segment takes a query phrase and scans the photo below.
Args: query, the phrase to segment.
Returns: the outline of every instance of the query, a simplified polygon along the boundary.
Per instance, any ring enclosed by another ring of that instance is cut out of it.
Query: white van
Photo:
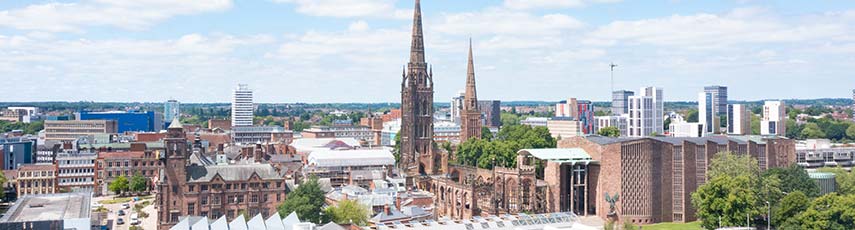
[[[130,224],[132,225],[136,225],[140,223],[140,221],[138,217],[138,213],[133,213],[130,218]]]

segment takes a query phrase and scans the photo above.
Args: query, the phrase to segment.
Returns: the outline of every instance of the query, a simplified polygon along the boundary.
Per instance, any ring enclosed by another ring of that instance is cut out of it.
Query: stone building
[[[481,117],[481,113],[479,109],[479,104],[477,100],[477,95],[475,81],[474,65],[471,40],[470,40],[466,82],[465,93],[462,105],[463,109],[460,114],[461,120],[460,143],[464,142],[472,138],[481,139],[481,128],[482,122]]]
[[[440,166],[448,159],[433,145],[433,115],[434,109],[433,102],[434,90],[432,69],[429,70],[428,65],[425,60],[425,50],[420,5],[420,1],[416,0],[415,5],[409,62],[402,75],[401,96],[401,110],[402,124],[400,132],[401,138],[400,148],[401,156],[399,167],[410,176],[438,174],[445,171]]]
[[[559,141],[558,147],[574,149],[589,156],[584,166],[556,161],[547,161],[544,172],[548,186],[548,194],[545,200],[548,204],[548,211],[572,211],[580,215],[594,215],[604,218],[615,218],[637,224],[648,224],[662,222],[688,222],[696,220],[695,212],[691,204],[691,193],[707,181],[707,169],[711,160],[717,153],[728,151],[737,154],[747,154],[756,159],[761,170],[776,167],[783,167],[796,163],[795,144],[793,140],[766,136],[714,136],[694,138],[660,137],[632,138],[613,138],[597,136],[567,138]],[[619,198],[614,204],[614,211],[606,200],[606,194],[612,197],[619,193]],[[585,186],[577,187],[575,181],[582,177]]]
[[[180,123],[175,119],[168,129],[167,136],[164,140],[167,149],[164,154],[159,155],[159,161],[163,166],[158,173],[157,184],[156,204],[158,219],[158,229],[163,230],[169,229],[179,222],[179,218],[185,216],[205,216],[212,219],[222,216],[232,220],[243,212],[250,216],[261,215],[268,216],[276,212],[276,206],[284,201],[287,188],[284,177],[270,164],[260,162],[257,156],[254,162],[243,162],[232,164],[219,164],[203,155],[202,150],[198,144],[191,148]]]
[[[17,170],[18,175],[16,181],[17,198],[25,195],[46,194],[52,194],[57,192],[57,169],[55,165],[51,164],[27,164],[19,167]]]

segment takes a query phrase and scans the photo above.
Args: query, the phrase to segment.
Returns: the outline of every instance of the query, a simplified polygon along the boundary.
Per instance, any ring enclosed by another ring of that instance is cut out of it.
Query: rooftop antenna
[[[614,76],[613,71],[614,73],[614,68],[618,66],[612,62],[613,63],[610,63],[611,82],[611,92],[614,92]]]

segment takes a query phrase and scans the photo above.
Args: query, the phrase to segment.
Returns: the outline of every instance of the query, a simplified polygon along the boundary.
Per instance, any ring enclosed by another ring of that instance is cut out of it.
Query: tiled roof
[[[143,158],[145,153],[146,152],[138,151],[129,151],[127,152],[99,152],[98,154],[98,158],[103,159],[124,159],[139,158]]]
[[[225,181],[239,181],[248,180],[253,174],[257,174],[262,180],[275,179],[281,179],[283,178],[270,164],[239,164],[235,165],[207,165],[209,166],[192,165],[186,167],[188,182],[207,182],[212,180],[216,175],[220,175]]]

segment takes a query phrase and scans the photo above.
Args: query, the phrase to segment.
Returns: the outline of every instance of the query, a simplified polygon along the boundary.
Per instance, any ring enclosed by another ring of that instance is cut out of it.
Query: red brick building
[[[95,186],[94,193],[100,195],[109,193],[108,187],[111,182],[120,176],[124,176],[129,179],[138,173],[145,178],[155,178],[161,166],[157,156],[158,151],[129,151],[127,152],[99,152],[95,165]]]
[[[565,138],[558,143],[558,148],[571,148],[589,155],[589,159],[582,165],[576,161],[547,161],[544,171],[548,194],[546,198],[550,212],[563,211],[572,211],[579,215],[594,215],[604,218],[616,218],[638,224],[648,224],[662,222],[688,222],[696,220],[695,212],[691,204],[691,193],[706,182],[707,168],[715,154],[727,151],[737,154],[747,154],[756,159],[761,170],[776,167],[784,167],[795,163],[795,144],[793,140],[774,137],[746,136],[717,136],[697,138],[656,137],[644,138],[613,138],[597,136]],[[605,194],[612,196],[619,193],[619,198],[615,203],[615,216],[610,216],[610,205],[606,200]]]

